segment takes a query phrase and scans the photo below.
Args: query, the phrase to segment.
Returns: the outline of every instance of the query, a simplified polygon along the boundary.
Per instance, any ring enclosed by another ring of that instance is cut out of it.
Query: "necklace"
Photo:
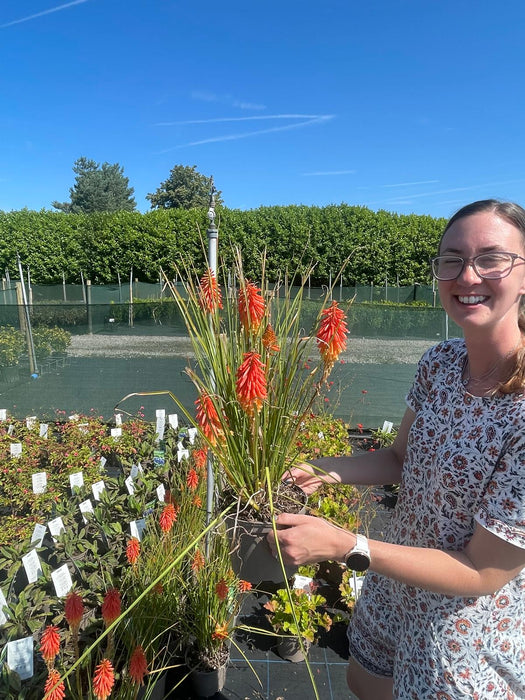
[[[461,374],[462,377],[461,382],[465,388],[471,381],[478,384],[487,380],[493,376],[517,350],[521,345],[521,341],[516,347],[505,355],[501,360],[496,363],[486,372],[476,377],[472,377],[470,373],[470,364],[467,352],[463,361],[462,373]]]

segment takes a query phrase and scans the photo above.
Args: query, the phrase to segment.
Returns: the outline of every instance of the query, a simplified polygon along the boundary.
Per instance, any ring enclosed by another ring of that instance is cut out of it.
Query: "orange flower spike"
[[[217,623],[214,631],[212,634],[212,639],[218,640],[222,640],[227,639],[229,635],[227,622],[222,625],[220,625]]]
[[[261,295],[261,289],[251,282],[246,282],[245,286],[240,290],[238,304],[239,316],[243,327],[247,332],[254,333],[258,331],[266,309],[265,301]]]
[[[205,564],[205,560],[203,555],[201,551],[197,549],[192,560],[191,567],[194,572],[198,572],[203,568]]]
[[[44,687],[44,700],[63,700],[65,697],[65,688],[64,683],[61,679],[60,673],[55,669],[51,669],[50,671]]]
[[[198,495],[194,495],[192,502],[193,505],[198,508],[202,507],[202,500]]]
[[[213,445],[222,437],[223,433],[219,417],[216,409],[211,398],[208,394],[204,393],[194,402],[197,408],[196,420],[203,434],[209,442]]]
[[[223,308],[222,304],[221,291],[214,273],[210,268],[202,277],[200,281],[198,293],[200,307],[206,312],[211,313],[217,309],[221,309]]]
[[[96,668],[93,680],[93,691],[97,700],[106,700],[110,695],[114,685],[115,681],[113,665],[108,659],[103,659]]]
[[[277,337],[270,323],[266,327],[266,328],[262,337],[262,343],[265,348],[269,351],[274,352],[280,352],[280,347],[277,341]]]
[[[128,542],[126,548],[126,555],[129,563],[133,566],[137,561],[139,557],[140,553],[140,543],[138,539],[133,536]]]
[[[224,579],[221,579],[216,585],[215,589],[218,599],[222,601],[226,600],[229,590],[228,586]]]
[[[59,652],[60,646],[60,636],[58,627],[53,625],[48,625],[44,630],[41,637],[40,647],[41,655],[49,669],[51,669],[54,663],[55,659]]]
[[[117,589],[113,588],[107,591],[105,595],[101,610],[104,621],[107,626],[111,625],[121,614],[121,597],[120,593]]]
[[[200,448],[192,451],[192,456],[196,470],[200,471],[205,467],[207,459],[207,450]]]
[[[72,591],[67,594],[65,602],[65,617],[72,631],[78,631],[84,612],[84,607],[82,599],[78,593]]]
[[[159,518],[159,523],[161,530],[165,533],[169,532],[172,528],[177,519],[178,514],[174,504],[170,502],[170,503],[165,504]]]
[[[129,674],[133,681],[138,685],[144,685],[144,676],[148,673],[147,660],[143,648],[139,645],[134,650],[131,657],[129,667]]]
[[[244,359],[237,372],[236,377],[236,392],[238,400],[243,410],[251,416],[255,411],[259,412],[262,406],[264,400],[267,396],[267,388],[264,367],[259,354],[255,352],[244,353]]]
[[[240,592],[246,592],[251,590],[253,585],[249,582],[245,580],[240,579],[238,583],[238,587]]]
[[[190,469],[187,475],[186,483],[190,491],[195,491],[199,483],[199,478],[195,469],[191,468]]]
[[[340,309],[337,302],[333,301],[330,307],[324,309],[321,313],[322,317],[316,337],[318,347],[326,369],[331,369],[331,368],[341,352],[346,349],[346,340],[348,331],[346,321],[346,317],[344,311]]]

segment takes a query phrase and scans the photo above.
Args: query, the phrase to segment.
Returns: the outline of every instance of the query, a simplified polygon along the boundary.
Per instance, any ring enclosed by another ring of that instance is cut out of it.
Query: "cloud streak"
[[[358,171],[354,170],[336,170],[334,171],[318,171],[308,172],[302,173],[302,176],[337,176],[354,174]]]
[[[424,181],[404,182],[399,183],[387,184],[383,185],[383,187],[388,188],[400,187],[407,186],[412,186],[430,184],[434,184],[439,182],[439,180],[428,180]]]
[[[88,2],[90,0],[73,0],[73,1],[48,9],[32,15],[28,16],[0,25],[0,29],[3,29],[9,27],[32,20],[43,16],[63,10],[78,5]]]
[[[300,119],[314,120],[323,119],[328,119],[333,118],[333,115],[292,114],[286,114],[268,115],[263,115],[236,117],[225,117],[167,122],[160,122],[153,125],[163,127],[187,125],[220,123],[249,121],[258,120]]]

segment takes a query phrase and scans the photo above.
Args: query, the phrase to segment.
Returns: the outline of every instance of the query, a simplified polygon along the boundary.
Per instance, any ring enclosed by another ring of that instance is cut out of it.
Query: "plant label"
[[[86,423],[81,423],[83,424],[79,424],[78,427],[79,431],[84,434],[87,434],[89,430],[89,425]]]
[[[164,409],[156,409],[156,427],[157,439],[158,441],[163,440],[164,436],[165,426],[165,418],[166,418]]]
[[[125,483],[127,490],[130,495],[134,495],[135,491],[133,483],[133,479],[131,475],[126,478]]]
[[[15,458],[19,457],[22,453],[22,444],[20,443],[11,443],[10,446],[10,451],[11,457]]]
[[[61,533],[65,531],[65,528],[61,517],[58,517],[48,522],[49,530],[52,536],[54,541],[56,542],[56,537],[60,536]]]
[[[22,561],[29,583],[35,583],[38,579],[43,573],[38,555],[35,549],[34,549],[22,557]]]
[[[165,501],[165,496],[166,492],[165,488],[163,484],[161,484],[157,487],[156,491],[157,497],[159,502],[164,503]]]
[[[146,525],[145,519],[138,519],[140,520],[130,521],[130,528],[131,536],[141,541],[142,535]]]
[[[393,423],[385,420],[383,424],[382,431],[383,432],[387,433],[391,433],[393,428]]]
[[[198,429],[194,427],[188,429],[189,442],[193,445],[195,442],[196,437],[198,432]]]
[[[31,543],[34,543],[37,548],[42,546],[43,539],[45,535],[47,528],[45,525],[37,523],[34,528],[31,538]]]
[[[66,563],[59,568],[51,573],[51,576],[55,587],[56,595],[59,597],[64,597],[71,590],[73,583]]]
[[[100,500],[100,496],[105,487],[104,481],[101,480],[92,484],[92,489],[93,495],[95,500],[98,501]]]
[[[7,420],[7,409],[3,408],[5,409],[0,409],[0,421],[3,422]]]
[[[312,592],[312,587],[313,579],[310,577],[299,575],[298,574],[294,576],[293,589],[303,589],[306,593],[311,594]]]
[[[75,492],[75,488],[79,489],[84,485],[83,474],[82,472],[77,472],[69,475],[69,479],[71,488],[73,495]]]
[[[39,473],[32,474],[32,481],[33,493],[38,494],[45,493],[47,486],[47,476],[46,472],[41,472]]]
[[[111,428],[111,437],[117,440],[122,436],[122,428],[120,427],[114,427],[116,428]]]
[[[31,430],[36,426],[37,422],[37,417],[35,416],[29,416],[27,417],[26,418],[26,426],[27,430]]]
[[[177,450],[177,455],[178,463],[179,463],[184,459],[189,459],[189,450],[187,449]]]
[[[154,456],[153,460],[154,462],[154,466],[158,467],[160,466],[164,466],[165,462],[165,452],[162,450],[154,450]]]
[[[22,639],[7,642],[7,664],[10,669],[18,674],[21,680],[26,680],[32,677],[34,672],[33,667],[33,654],[34,646],[33,637],[27,637]]]
[[[7,602],[4,595],[3,591],[0,588],[0,626],[4,624],[7,620],[8,616],[6,612],[5,613],[3,608],[7,606]]]
[[[14,425],[12,424],[11,423],[8,427],[7,434],[10,436],[12,436],[14,432]]]
[[[138,465],[134,464],[132,464],[130,472],[130,476],[133,480],[140,474],[138,473],[143,473],[143,469],[141,464],[139,463]]]
[[[87,523],[87,519],[84,515],[86,513],[94,513],[93,506],[90,499],[87,499],[79,504],[79,508],[82,514],[83,514],[83,519],[84,523]]]
[[[80,416],[77,414],[73,414],[68,417],[68,419],[69,421],[76,422],[79,420]]]
[[[105,457],[103,455],[100,459],[100,470],[103,471],[105,467],[105,465],[107,461]]]
[[[119,413],[114,415],[115,425],[116,426],[118,427],[122,425],[122,414]]]
[[[42,438],[47,439],[48,435],[48,424],[44,423],[40,423],[39,430],[39,436]]]
[[[175,431],[178,427],[178,415],[176,414],[169,414],[168,417],[168,423],[170,427]]]

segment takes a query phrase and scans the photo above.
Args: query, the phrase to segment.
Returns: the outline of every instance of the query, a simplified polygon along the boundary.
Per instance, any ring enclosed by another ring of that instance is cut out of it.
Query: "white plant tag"
[[[131,475],[126,478],[125,483],[127,490],[130,495],[134,495],[135,491],[133,483],[133,479]]]
[[[95,500],[99,501],[102,491],[104,491],[105,487],[104,481],[101,480],[92,484],[92,489],[93,495]]]
[[[138,519],[140,520],[130,521],[130,528],[131,536],[141,541],[143,532],[145,528],[146,524],[145,519]]]
[[[165,421],[166,417],[164,409],[156,409],[156,432],[158,436],[158,441],[163,440],[164,436],[165,426]]]
[[[168,417],[168,422],[170,427],[175,430],[178,428],[178,415],[176,414],[169,414]]]
[[[48,522],[48,527],[54,541],[56,542],[56,537],[60,536],[61,533],[65,531],[65,528],[61,517],[60,516]]]
[[[37,548],[42,546],[43,539],[45,535],[47,528],[45,525],[37,523],[34,528],[31,538],[31,543],[34,543]]]
[[[116,428],[111,428],[110,434],[111,432],[111,437],[115,439],[119,439],[122,435],[122,428],[120,427],[114,427]]]
[[[312,592],[312,588],[313,578],[309,577],[296,574],[294,578],[293,587],[295,589],[303,589],[306,593],[311,594]]]
[[[39,430],[39,436],[42,438],[47,439],[48,437],[48,424],[44,423],[40,423]]]
[[[183,450],[178,450],[177,455],[178,463],[179,463],[184,459],[189,459],[189,450],[187,449],[181,449]]]
[[[100,459],[100,470],[103,471],[105,467],[107,460],[103,455]]]
[[[114,415],[115,423],[116,426],[118,427],[122,425],[122,414],[119,413]]]
[[[73,414],[68,417],[69,422],[70,421],[75,422],[79,420],[80,416],[77,414]]]
[[[35,416],[29,416],[27,417],[26,418],[26,427],[28,430],[32,430],[36,425],[37,421],[37,417]]]
[[[140,463],[138,465],[132,464],[130,472],[130,476],[133,480],[141,473],[143,473],[143,469]]]
[[[80,488],[84,485],[83,474],[82,472],[75,472],[77,473],[70,474],[69,478],[71,489],[74,494],[76,488]]]
[[[64,597],[71,589],[73,584],[67,564],[64,564],[58,569],[52,572],[51,575],[55,588],[56,594],[59,597]]]
[[[391,433],[393,428],[393,423],[385,420],[383,424],[382,431],[383,432],[387,433]]]
[[[9,669],[17,673],[21,680],[26,680],[32,677],[34,673],[33,664],[34,642],[32,637],[28,637],[6,643],[7,651],[7,664]]]
[[[7,409],[3,408],[4,409],[0,409],[0,421],[3,422],[7,420]]]
[[[159,502],[164,503],[165,501],[165,496],[166,490],[163,484],[161,484],[157,487],[156,491],[157,497]]]
[[[198,429],[194,427],[192,427],[188,429],[189,442],[193,445],[195,442],[196,437],[198,433]]]
[[[14,425],[12,424],[11,423],[8,427],[7,434],[10,436],[12,436],[14,432]]]
[[[3,608],[8,605],[3,592],[0,588],[0,626],[4,624],[7,621],[8,617]]]
[[[39,473],[32,474],[32,483],[33,493],[38,494],[45,493],[47,486],[47,476],[46,472],[41,472]]]
[[[93,506],[90,499],[87,499],[79,504],[79,508],[82,514],[83,514],[83,518],[84,523],[87,523],[87,519],[84,515],[86,513],[94,513]]]
[[[20,443],[11,443],[10,446],[10,451],[11,457],[19,457],[22,453],[22,444]]]
[[[35,583],[38,579],[43,573],[37,552],[36,552],[35,548],[22,557],[22,563],[24,567],[29,583]]]

